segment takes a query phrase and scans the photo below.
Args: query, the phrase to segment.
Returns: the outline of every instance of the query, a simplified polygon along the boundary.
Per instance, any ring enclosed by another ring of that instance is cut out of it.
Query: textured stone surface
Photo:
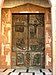
[[[6,9],[5,12],[3,9],[2,14],[3,14],[2,17],[2,42],[1,55],[1,59],[4,59],[2,60],[1,61],[2,67],[4,65],[6,67],[10,67],[11,65],[11,57],[10,59],[11,55],[11,34],[10,36],[11,32],[11,18],[10,20],[11,16],[10,18],[11,15],[10,10]]]
[[[10,9],[2,9],[2,43],[3,45],[2,45],[2,48],[1,48],[2,50],[1,50],[1,59],[3,59],[3,60],[1,60],[1,65],[2,67],[11,67],[12,63],[11,63],[11,52],[12,52],[11,46],[12,46],[11,39],[12,38],[12,29],[11,28],[12,28],[12,20],[11,19],[12,19],[11,13],[18,13],[18,12],[23,12],[23,9],[24,9],[24,13],[25,11],[37,13],[36,12],[39,12],[39,13],[45,13],[45,21],[44,21],[45,22],[45,59],[48,52],[48,55],[51,58],[51,23],[50,23],[50,14],[49,14],[49,9],[46,9],[38,6],[32,5],[32,4],[27,4],[19,7],[16,7],[11,9],[11,12]],[[48,61],[48,65],[46,65],[46,63],[45,63],[46,68],[51,68],[51,61]],[[9,59],[7,59],[9,57]],[[14,56],[12,55],[12,56]],[[4,56],[2,57],[2,56]],[[10,60],[8,61],[8,60]],[[15,56],[16,57],[16,56]],[[16,58],[15,58],[16,59]]]
[[[4,5],[3,7],[6,8],[7,7],[8,8],[17,6],[22,5],[28,3],[33,3],[31,4],[39,5],[45,7],[50,7],[51,6],[48,1],[49,0],[5,0]]]
[[[51,67],[51,62],[52,64],[51,58],[52,54],[51,56],[51,46],[52,48],[51,44],[52,40],[51,42],[52,35],[51,28],[51,14],[49,13],[51,13],[49,9],[46,11],[46,19],[45,23],[46,21],[45,28],[45,49],[46,61],[46,65],[48,68]],[[48,59],[47,57],[48,54]],[[49,67],[48,65],[49,63]],[[47,63],[48,63],[48,64],[47,65]]]

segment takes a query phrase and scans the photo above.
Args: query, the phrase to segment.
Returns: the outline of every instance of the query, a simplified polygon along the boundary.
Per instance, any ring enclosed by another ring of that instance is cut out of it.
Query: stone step
[[[6,71],[1,74],[6,75],[10,75],[8,74],[12,72],[16,69],[7,69]]]
[[[47,69],[29,69],[23,68],[25,69],[21,68],[17,68],[19,69],[0,69],[0,75],[52,75],[52,74],[51,70]]]

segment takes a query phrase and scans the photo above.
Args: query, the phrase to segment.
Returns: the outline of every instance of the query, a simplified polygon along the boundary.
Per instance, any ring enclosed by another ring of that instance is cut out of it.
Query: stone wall
[[[9,9],[2,9],[2,42],[1,55],[1,66],[3,67],[7,67],[11,68],[11,64],[12,65],[16,66],[16,61],[15,63],[16,59],[15,56],[16,58],[16,53],[12,52],[12,13],[26,13],[24,12],[29,13],[45,13],[45,21],[44,19],[45,25],[45,62],[46,60],[45,65],[46,68],[51,68],[51,56],[52,58],[51,53],[51,20],[50,15],[51,15],[49,10],[51,9],[44,8],[36,5],[31,4],[27,3],[29,4],[26,4],[16,7]]]
[[[1,67],[3,68],[7,67],[10,68],[11,66],[11,15],[10,10],[6,9],[4,10],[3,8],[2,13],[2,42],[1,55]]]
[[[45,17],[46,15],[45,20],[45,49],[46,61],[46,69],[48,66],[48,68],[52,66],[51,61],[52,63],[52,58],[51,60],[52,54],[52,40],[51,42],[52,36],[52,32],[51,28],[52,30],[51,26],[52,28],[51,23],[51,13],[50,9],[47,9],[46,12]],[[49,67],[48,65],[49,63]]]

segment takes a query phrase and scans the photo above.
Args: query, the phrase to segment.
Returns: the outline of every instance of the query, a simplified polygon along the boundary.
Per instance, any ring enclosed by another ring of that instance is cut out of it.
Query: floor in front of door
[[[43,69],[31,68],[20,68],[16,69],[0,69],[0,75],[52,75],[52,71],[49,69]]]

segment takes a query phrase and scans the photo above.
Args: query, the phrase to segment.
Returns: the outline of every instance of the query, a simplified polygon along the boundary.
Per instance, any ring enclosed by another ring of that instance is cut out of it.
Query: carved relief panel
[[[16,14],[12,14],[12,37],[13,35],[12,42],[12,48],[14,52],[15,50],[16,54],[16,65],[22,66],[22,65],[27,67],[34,66],[38,66],[43,67],[42,62],[43,64],[44,54],[45,45],[44,40],[44,14],[39,13],[41,14],[18,14],[14,13]]]

